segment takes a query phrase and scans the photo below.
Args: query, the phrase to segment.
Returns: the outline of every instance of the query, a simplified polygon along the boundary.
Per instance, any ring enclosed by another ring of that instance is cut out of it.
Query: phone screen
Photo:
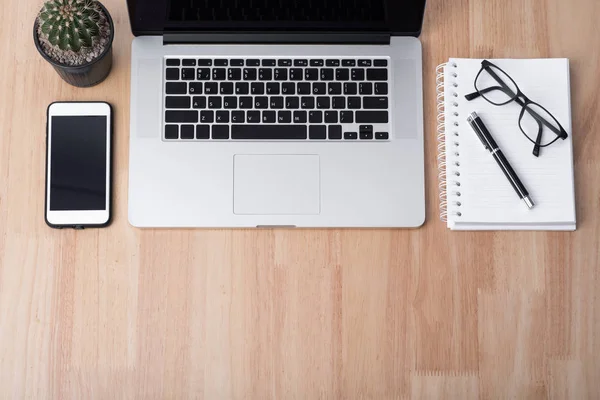
[[[107,116],[52,116],[51,124],[50,157],[50,185],[49,207],[50,211],[64,211],[107,210],[107,122]]]

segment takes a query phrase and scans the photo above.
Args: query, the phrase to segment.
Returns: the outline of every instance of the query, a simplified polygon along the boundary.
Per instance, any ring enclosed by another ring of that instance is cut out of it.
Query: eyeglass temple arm
[[[473,100],[481,96],[494,90],[500,90],[502,91],[509,96],[514,97],[514,94],[510,94],[513,92],[509,91],[508,92],[501,87],[499,86],[493,86],[495,87],[491,87],[487,88],[465,95],[465,98],[469,101]]]

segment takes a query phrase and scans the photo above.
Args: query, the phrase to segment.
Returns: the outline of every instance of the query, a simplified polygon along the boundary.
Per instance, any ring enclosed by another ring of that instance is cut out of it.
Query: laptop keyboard
[[[252,140],[381,141],[389,140],[390,125],[389,62],[387,58],[298,58],[294,59],[190,58],[165,58],[164,116],[164,139],[168,141]]]

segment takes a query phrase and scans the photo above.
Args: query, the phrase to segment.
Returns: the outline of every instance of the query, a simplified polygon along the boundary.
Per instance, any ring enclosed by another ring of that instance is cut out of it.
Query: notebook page
[[[469,102],[463,96],[474,91],[474,80],[481,67],[481,60],[451,59],[449,64],[456,63],[457,67],[458,117],[451,115],[446,118],[455,119],[459,124],[459,155],[460,187],[461,217],[455,216],[452,221],[458,225],[534,225],[539,226],[575,223],[575,212],[570,95],[569,64],[567,59],[513,60],[491,60],[497,65],[511,75],[520,88],[531,100],[540,104],[549,110],[565,128],[570,137],[541,150],[540,157],[533,157],[533,145],[520,131],[518,121],[521,108],[515,103],[499,107],[490,104],[481,97]],[[516,193],[490,153],[486,150],[466,121],[469,114],[474,111],[478,113],[529,192],[536,206],[530,211]]]

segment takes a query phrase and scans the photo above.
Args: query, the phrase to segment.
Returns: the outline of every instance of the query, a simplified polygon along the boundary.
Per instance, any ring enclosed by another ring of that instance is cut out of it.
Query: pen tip
[[[532,199],[528,196],[525,196],[523,199],[525,203],[528,207],[530,209],[532,209],[535,205],[535,204]]]

